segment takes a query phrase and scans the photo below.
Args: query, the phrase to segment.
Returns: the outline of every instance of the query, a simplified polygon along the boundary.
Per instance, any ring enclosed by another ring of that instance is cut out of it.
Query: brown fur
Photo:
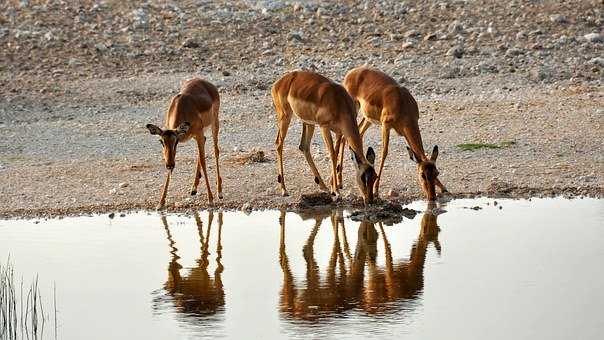
[[[373,182],[375,178],[375,172],[372,165],[363,153],[363,143],[356,122],[356,115],[353,102],[343,87],[316,73],[305,71],[293,71],[285,75],[272,85],[272,97],[277,116],[278,131],[276,139],[278,162],[278,180],[283,195],[287,195],[283,167],[283,145],[293,113],[303,121],[303,133],[299,148],[303,152],[315,178],[315,182],[324,190],[328,190],[317,169],[310,153],[310,145],[315,127],[319,125],[332,162],[331,191],[333,195],[339,195],[337,180],[337,152],[340,148],[340,143],[342,139],[348,142],[354,153],[357,164],[357,182],[366,204],[370,203],[373,198]],[[331,132],[335,133],[337,143],[334,148]],[[374,151],[368,149],[368,155]]]
[[[379,170],[374,190],[375,194],[379,194],[379,186],[384,164],[388,151],[390,130],[394,129],[399,135],[404,136],[411,150],[415,154],[418,165],[418,175],[421,187],[429,200],[435,200],[434,186],[437,185],[445,193],[446,189],[437,178],[438,172],[434,163],[437,157],[428,158],[424,151],[420,130],[418,125],[419,113],[417,102],[406,88],[399,86],[397,82],[385,73],[369,67],[361,66],[350,71],[346,74],[343,84],[357,106],[364,115],[359,125],[361,137],[371,124],[381,125],[383,147]],[[434,147],[437,155],[437,147]]]
[[[216,165],[217,177],[216,181],[218,196],[222,199],[222,180],[220,175],[218,139],[219,127],[219,115],[220,100],[218,91],[215,86],[205,80],[198,78],[193,78],[182,85],[180,93],[173,97],[165,116],[164,129],[161,129],[154,125],[148,123],[147,127],[151,133],[160,136],[163,147],[163,156],[167,169],[171,171],[175,167],[176,146],[181,142],[185,142],[191,139],[195,139],[198,146],[198,158],[193,185],[191,191],[192,195],[196,195],[202,169],[207,190],[209,203],[213,203],[213,195],[210,188],[205,159],[205,145],[206,137],[203,129],[211,127]],[[159,208],[164,207],[168,181],[170,177],[168,174],[160,199]]]

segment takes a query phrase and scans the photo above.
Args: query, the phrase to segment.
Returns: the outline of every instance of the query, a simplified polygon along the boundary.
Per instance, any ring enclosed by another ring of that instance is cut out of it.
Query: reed
[[[38,275],[37,274],[25,293],[23,279],[21,279],[20,286],[17,286],[14,272],[14,268],[9,258],[5,264],[0,263],[0,340],[33,339],[42,339],[44,336],[44,329],[47,320],[51,320],[51,317],[46,312],[44,308],[44,303],[40,288]],[[55,340],[57,336],[56,286],[54,289],[54,316],[52,320],[54,320]]]

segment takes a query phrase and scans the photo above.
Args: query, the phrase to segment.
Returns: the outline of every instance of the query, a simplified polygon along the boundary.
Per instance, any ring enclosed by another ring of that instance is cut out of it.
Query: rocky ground
[[[277,197],[274,144],[275,126],[269,88],[282,73],[295,68],[313,69],[339,81],[350,68],[366,63],[386,71],[412,92],[420,104],[420,124],[427,149],[438,143],[441,178],[455,197],[483,195],[532,196],[547,195],[604,196],[604,132],[604,57],[604,4],[601,0],[555,1],[187,1],[6,1],[0,2],[0,150],[0,217],[58,215],[155,207],[164,175],[159,144],[143,127],[149,121],[159,125],[170,97],[176,93],[182,80],[199,74],[217,85],[222,95],[220,148],[225,197],[214,206],[245,209],[295,207],[302,194],[318,190],[302,155],[297,149],[301,124],[294,123],[288,136],[286,154],[286,179],[291,197]],[[382,184],[383,197],[402,202],[421,197],[415,178],[414,164],[405,156],[403,139],[393,138]],[[196,198],[188,195],[193,176],[195,150],[192,144],[179,147],[177,166],[168,198],[168,209],[177,210],[208,206],[202,185]],[[350,161],[347,165],[342,205],[358,203]],[[312,151],[324,177],[329,177],[327,155],[317,134]],[[491,143],[500,147],[467,151],[457,146],[464,143]],[[381,150],[377,128],[371,128],[364,143]],[[264,151],[266,160],[242,161],[253,151]]]

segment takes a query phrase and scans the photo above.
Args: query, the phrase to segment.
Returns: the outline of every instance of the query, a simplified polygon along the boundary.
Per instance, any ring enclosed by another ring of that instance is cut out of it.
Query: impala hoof
[[[223,199],[223,194],[221,193],[219,193],[218,196],[219,199]]]
[[[162,210],[166,207],[162,204],[158,204],[156,207],[156,209],[157,211]]]
[[[285,190],[283,190],[281,194],[282,197],[288,197],[289,195],[287,191]]]
[[[192,195],[190,196],[194,196],[198,193],[197,192],[196,190],[192,190],[190,194]]]

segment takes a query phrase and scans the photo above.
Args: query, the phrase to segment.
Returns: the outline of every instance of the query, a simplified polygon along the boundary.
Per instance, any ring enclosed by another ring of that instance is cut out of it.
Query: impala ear
[[[149,131],[151,135],[159,135],[161,136],[163,132],[160,128],[155,125],[151,124],[147,124],[146,127]]]
[[[371,165],[374,165],[375,159],[375,153],[371,146],[369,147],[366,154],[366,158]]]
[[[406,146],[408,153],[411,160],[417,163],[419,163],[419,157],[417,157],[417,156],[410,147]]]
[[[437,158],[439,153],[438,147],[439,146],[435,145],[432,151],[432,153],[430,159],[433,162],[435,162]]]
[[[188,122],[182,122],[178,127],[176,132],[178,137],[181,137],[187,133],[190,128],[191,124]]]
[[[362,164],[362,163],[359,157],[356,153],[352,148],[349,148],[351,153],[351,159],[358,165]]]

